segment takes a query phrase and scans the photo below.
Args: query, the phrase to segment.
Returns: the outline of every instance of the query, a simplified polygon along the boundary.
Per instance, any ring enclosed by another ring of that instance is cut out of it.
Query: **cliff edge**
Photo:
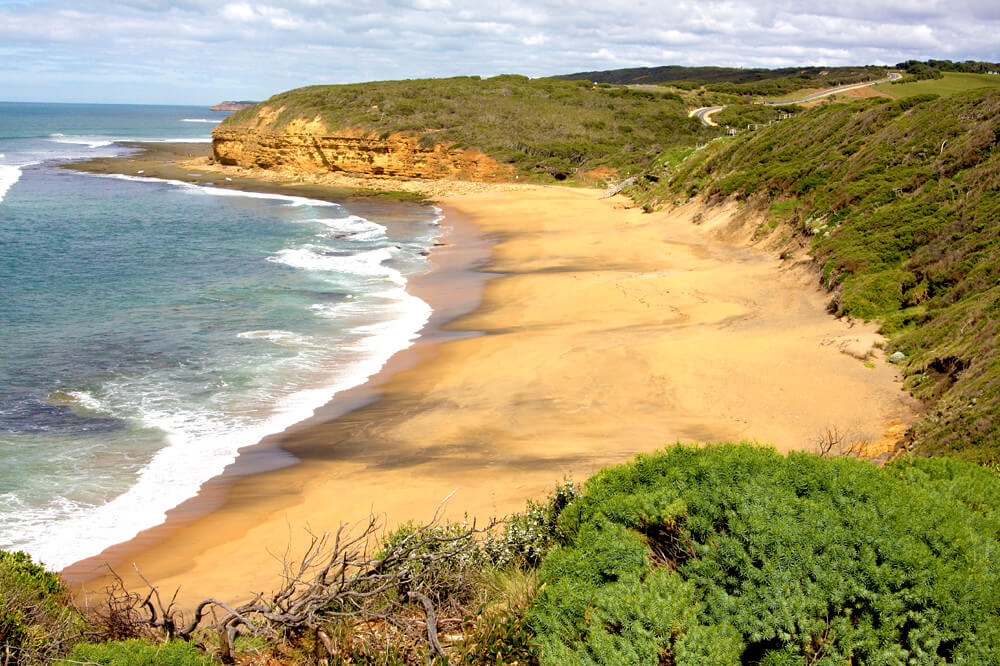
[[[719,134],[691,117],[678,95],[598,86],[586,81],[562,81],[505,75],[485,79],[468,77],[310,86],[280,93],[257,105],[232,113],[213,132],[216,159],[223,164],[312,171],[338,171],[367,176],[485,181],[512,180],[515,175],[544,183],[572,179],[598,186],[643,169],[662,150],[694,144]]]
[[[417,137],[395,134],[384,137],[347,131],[333,132],[314,125],[307,129],[288,128],[277,130],[222,126],[215,129],[212,142],[214,160],[225,165],[262,168],[279,171],[314,172],[341,172],[369,177],[443,179],[495,182],[513,179],[515,170],[474,149],[457,149],[445,144],[427,145]]]

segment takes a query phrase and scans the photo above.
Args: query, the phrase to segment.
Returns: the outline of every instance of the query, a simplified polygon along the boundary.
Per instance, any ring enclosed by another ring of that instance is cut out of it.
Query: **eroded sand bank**
[[[778,257],[714,238],[711,222],[693,226],[694,206],[648,215],[599,198],[595,190],[532,188],[515,191],[485,191],[442,200],[446,218],[471,220],[494,244],[487,270],[503,275],[487,283],[480,308],[446,325],[447,330],[477,333],[417,350],[409,363],[380,386],[381,398],[337,418],[318,420],[285,434],[281,446],[302,459],[298,465],[237,480],[224,494],[215,510],[71,568],[77,581],[98,570],[101,559],[128,575],[133,560],[151,580],[168,590],[182,584],[181,604],[209,596],[234,601],[275,586],[290,537],[293,551],[304,543],[306,526],[320,532],[379,511],[389,524],[429,517],[442,498],[458,488],[448,507],[449,517],[498,515],[522,508],[526,498],[543,494],[566,475],[581,480],[599,468],[677,441],[760,440],[783,450],[811,448],[823,430],[832,424],[858,438],[878,439],[892,419],[913,422],[918,405],[902,392],[893,368],[880,359],[868,364],[840,351],[845,342],[871,343],[873,327],[834,319],[825,312],[827,297],[800,274],[783,270]],[[86,589],[101,589],[103,579],[83,583]]]

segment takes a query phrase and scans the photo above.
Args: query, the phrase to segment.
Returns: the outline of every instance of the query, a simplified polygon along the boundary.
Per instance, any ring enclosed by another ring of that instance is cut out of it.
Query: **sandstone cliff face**
[[[393,135],[383,138],[341,132],[327,133],[320,127],[298,124],[279,131],[245,126],[217,127],[213,132],[213,154],[220,164],[302,172],[337,171],[373,177],[444,179],[487,181],[509,180],[513,178],[513,169],[475,150],[456,150],[440,144],[429,147],[421,147],[416,137]]]

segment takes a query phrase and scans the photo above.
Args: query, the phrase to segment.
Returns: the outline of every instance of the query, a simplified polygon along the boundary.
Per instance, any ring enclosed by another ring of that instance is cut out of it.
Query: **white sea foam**
[[[81,406],[92,411],[106,411],[105,406],[89,392],[85,391],[70,391],[66,394],[70,396]]]
[[[165,184],[172,185],[193,194],[230,197],[239,197],[285,201],[292,206],[335,207],[339,207],[339,204],[332,202],[291,195],[255,192],[189,183],[185,181],[119,174],[100,174],[86,173],[93,177],[110,178],[138,182]]]
[[[381,224],[356,215],[350,215],[343,218],[321,218],[307,221],[320,223],[332,230],[336,236],[342,234],[353,240],[362,241],[372,241],[382,239],[386,237],[387,228]]]
[[[316,246],[307,246],[299,248],[283,249],[267,260],[306,270],[342,273],[350,273],[356,275],[389,280],[400,286],[406,285],[406,280],[397,269],[382,264],[393,257],[390,248],[379,248],[350,255],[335,254]]]
[[[193,118],[185,118],[180,120],[182,122],[197,123],[211,123],[218,124],[222,120],[217,119]]]
[[[0,202],[2,202],[7,192],[21,177],[21,170],[19,166],[9,165],[0,165]]]
[[[14,532],[16,547],[27,550],[51,568],[58,569],[80,559],[98,554],[106,547],[130,539],[143,530],[163,522],[169,510],[196,494],[204,482],[219,474],[237,458],[239,449],[312,416],[314,411],[342,391],[366,382],[397,352],[412,345],[433,312],[425,302],[405,291],[406,279],[397,269],[383,264],[393,258],[393,250],[385,247],[352,254],[336,253],[320,244],[282,250],[268,259],[317,274],[318,278],[346,273],[358,275],[375,288],[347,302],[311,306],[317,316],[334,317],[350,326],[352,340],[341,348],[349,355],[320,372],[315,361],[327,358],[328,346],[290,331],[278,329],[249,330],[238,334],[241,339],[262,339],[302,350],[298,356],[285,360],[310,371],[309,388],[290,387],[275,394],[261,394],[262,401],[243,402],[240,413],[227,412],[225,406],[180,408],[173,396],[156,395],[149,385],[126,384],[101,388],[101,399],[81,390],[70,393],[82,407],[112,411],[110,405],[141,403],[129,416],[145,426],[163,430],[166,443],[139,472],[133,487],[100,506],[73,498],[57,498],[43,506],[18,512],[18,523]],[[384,237],[385,226],[354,215],[339,218],[314,220],[333,230],[355,237],[356,233]],[[230,196],[248,196],[289,201],[295,205],[331,206],[335,204],[298,197],[252,193],[166,181],[192,192]],[[115,176],[127,180],[163,183],[161,179]]]
[[[363,383],[379,371],[393,354],[412,345],[433,312],[427,303],[399,288],[392,290],[392,298],[383,297],[375,309],[383,320],[378,323],[358,327],[359,340],[350,346],[350,363],[338,365],[338,373],[316,386],[287,393],[279,398],[267,418],[222,419],[202,411],[163,408],[170,402],[142,395],[141,422],[166,432],[167,443],[140,472],[137,481],[129,490],[107,503],[96,507],[61,499],[58,503],[19,520],[19,544],[52,569],[60,569],[77,560],[97,554],[105,547],[128,540],[143,530],[163,522],[167,511],[196,494],[205,481],[219,474],[236,459],[240,448],[256,443],[269,434],[281,431],[312,416],[314,411],[342,391]],[[250,331],[246,337],[281,337],[286,331]],[[133,387],[121,387],[121,392],[130,391]],[[53,529],[53,521],[58,521],[58,529]]]
[[[66,135],[61,133],[54,133],[49,135],[48,140],[55,143],[78,145],[84,145],[91,149],[95,149],[123,142],[134,143],[210,143],[213,139],[209,136],[174,138],[150,137],[111,137]]]
[[[245,339],[264,339],[278,344],[287,345],[298,347],[307,346],[314,344],[306,337],[289,331],[281,330],[254,330],[239,333],[237,337]]]
[[[50,134],[50,140],[57,143],[70,144],[85,145],[92,149],[108,146],[113,144],[116,140],[103,137],[69,136],[59,133]]]

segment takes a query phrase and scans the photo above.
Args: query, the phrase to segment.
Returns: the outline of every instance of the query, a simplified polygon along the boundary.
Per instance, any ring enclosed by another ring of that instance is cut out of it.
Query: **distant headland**
[[[224,101],[210,107],[210,110],[215,111],[238,111],[258,103],[255,101]]]

